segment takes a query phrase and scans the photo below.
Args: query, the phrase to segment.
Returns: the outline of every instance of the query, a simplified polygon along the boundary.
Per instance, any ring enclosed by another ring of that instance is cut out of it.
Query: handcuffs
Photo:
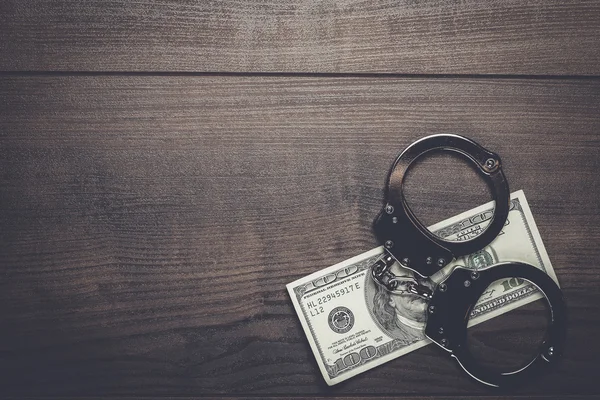
[[[455,259],[482,249],[494,240],[502,230],[508,216],[510,197],[507,181],[502,171],[500,157],[467,138],[458,135],[442,134],[425,137],[411,144],[396,159],[391,169],[387,183],[387,201],[374,223],[375,234],[386,250],[384,256],[372,266],[371,275],[375,282],[391,292],[407,292],[423,298],[428,302],[425,335],[457,361],[460,366],[474,379],[490,387],[506,388],[527,381],[544,367],[553,364],[563,351],[566,333],[566,307],[560,288],[546,273],[531,265],[518,262],[502,262],[476,271],[458,266],[432,290],[414,281],[407,281],[391,273],[391,266],[397,261],[404,267],[427,279]],[[407,171],[420,156],[435,150],[445,150],[457,152],[473,163],[490,186],[496,204],[494,214],[486,229],[473,239],[466,241],[446,241],[432,234],[418,219],[410,209],[403,194],[403,186]],[[468,350],[467,343],[467,324],[473,307],[490,284],[499,279],[512,277],[521,278],[533,284],[541,292],[548,302],[550,315],[546,338],[540,346],[538,355],[524,367],[511,372],[495,372],[477,363]]]

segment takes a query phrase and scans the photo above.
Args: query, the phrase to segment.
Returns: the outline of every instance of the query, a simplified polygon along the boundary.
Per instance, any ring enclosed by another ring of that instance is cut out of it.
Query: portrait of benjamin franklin
[[[485,248],[465,256],[465,261],[466,267],[476,270],[484,268],[494,264],[498,262],[498,257],[495,251],[490,245]]]
[[[424,298],[404,290],[408,283],[416,283],[432,289],[433,285],[429,280],[418,277],[411,271],[396,263],[391,268],[391,272],[402,280],[405,284],[400,284],[397,290],[391,291],[371,280],[371,290],[367,290],[367,294],[372,293],[372,299],[370,303],[372,315],[381,328],[403,345],[408,345],[425,338],[424,331],[426,320],[427,303]]]

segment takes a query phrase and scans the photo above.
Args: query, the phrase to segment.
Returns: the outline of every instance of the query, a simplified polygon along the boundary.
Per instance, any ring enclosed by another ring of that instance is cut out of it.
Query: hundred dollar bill
[[[370,268],[384,253],[383,247],[379,247],[288,284],[287,288],[322,374],[328,385],[334,385],[356,375],[429,344],[424,334],[426,318],[426,300],[408,293],[400,295],[391,293],[374,283],[370,275]],[[476,270],[502,261],[519,261],[531,264],[543,270],[557,283],[557,279],[522,190],[512,194],[508,218],[499,236],[486,248],[458,259],[446,266],[428,280],[419,278],[396,262],[391,270],[395,275],[415,279],[432,288],[449,274],[455,266],[460,265]],[[493,283],[482,296],[470,315],[469,327],[541,298],[541,293],[530,283],[517,278],[512,278]],[[436,235],[447,240],[467,240],[477,235],[486,228],[493,214],[494,202],[486,204],[436,224],[428,228]]]

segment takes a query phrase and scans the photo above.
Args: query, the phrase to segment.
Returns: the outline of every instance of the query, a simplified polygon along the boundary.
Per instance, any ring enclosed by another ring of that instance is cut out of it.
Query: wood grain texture
[[[473,74],[584,75],[600,75],[600,5],[599,1],[577,0],[566,2],[557,0],[519,1],[470,0],[462,1],[438,0],[416,1],[358,0],[228,1],[118,1],[104,2],[65,0],[51,2],[40,0],[24,1],[0,0],[0,71],[93,71],[292,72],[325,73]]]
[[[262,400],[288,399],[299,400],[306,400],[310,399],[315,400],[354,400],[358,398],[363,399],[393,400],[401,398],[403,400],[456,400],[456,396],[400,396],[340,396],[302,396],[292,395],[270,396],[233,396],[221,395],[219,396],[203,396],[199,397],[187,396],[179,396],[175,399],[182,400],[204,399],[208,400],[215,399],[224,400],[228,399],[245,400],[254,400],[258,398]],[[531,396],[510,395],[498,396],[491,395],[489,396],[470,396],[461,396],[460,399],[465,400],[508,400],[531,399]],[[564,400],[588,400],[590,396],[580,395],[567,395],[560,398]],[[160,399],[165,397],[141,396],[134,396],[134,400],[142,400],[146,399],[151,400]],[[544,395],[533,397],[537,400],[545,400],[556,399],[556,396]],[[120,396],[110,396],[115,400],[131,400],[133,397]],[[45,399],[44,397],[25,397],[29,400],[34,400]],[[84,397],[89,400],[103,398],[101,397]]]
[[[199,397],[189,396],[177,396],[176,400],[191,400],[195,399],[218,400],[225,400],[229,399],[242,400],[254,400],[258,398],[262,400],[290,399],[297,400],[306,400],[310,399],[315,400],[356,400],[357,398],[364,399],[393,400],[401,398],[403,400],[456,400],[457,396],[411,396],[378,396],[374,395],[368,396],[304,396],[291,395],[269,396],[233,396],[222,395],[218,396],[203,396]],[[533,396],[513,395],[508,395],[470,396],[461,396],[460,399],[465,400],[508,400],[531,399]],[[115,400],[145,400],[143,399],[154,400],[163,398],[165,397],[145,396],[140,396],[130,397],[117,395],[110,397]],[[560,398],[564,400],[589,400],[590,396],[580,395],[567,395]],[[556,399],[556,396],[546,395],[534,396],[533,398],[537,400],[545,400]],[[25,397],[29,400],[40,399],[46,399],[43,397]],[[89,400],[102,398],[104,397],[84,397]]]
[[[0,387],[6,396],[148,396],[325,394],[350,395],[482,395],[491,393],[471,382],[436,349],[430,346],[331,388],[324,384],[284,287],[288,282],[376,246],[370,225],[382,205],[384,180],[393,158],[410,142],[426,134],[445,132],[462,133],[501,154],[512,190],[524,189],[567,299],[570,317],[568,349],[558,368],[518,393],[545,395],[596,395],[600,326],[600,218],[599,214],[600,80],[399,79],[232,77],[78,77],[2,77],[0,86]],[[421,164],[411,184],[411,204],[433,219],[440,219],[485,201],[487,195],[470,170],[448,158],[432,157]]]

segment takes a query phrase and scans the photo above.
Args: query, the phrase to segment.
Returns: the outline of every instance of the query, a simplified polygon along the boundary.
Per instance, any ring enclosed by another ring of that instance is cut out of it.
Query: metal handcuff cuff
[[[566,332],[566,309],[561,290],[549,276],[534,266],[518,262],[503,262],[478,270],[471,270],[458,265],[433,291],[423,285],[397,277],[389,270],[396,261],[422,277],[428,278],[455,259],[482,249],[494,240],[502,230],[508,216],[510,197],[508,185],[502,170],[499,156],[485,149],[470,139],[456,135],[444,134],[426,137],[413,143],[402,152],[395,161],[388,177],[387,202],[374,223],[374,231],[386,250],[385,254],[372,268],[371,274],[376,283],[393,292],[409,292],[428,301],[425,335],[454,358],[471,377],[484,384],[494,387],[511,387],[528,380],[543,367],[554,363],[563,350]],[[459,153],[475,164],[480,173],[490,186],[496,204],[494,214],[486,229],[473,239],[466,241],[446,241],[434,235],[421,223],[408,206],[402,191],[406,172],[417,158],[433,150],[447,150]],[[490,284],[499,279],[513,277],[521,278],[530,282],[543,294],[549,304],[550,318],[545,340],[541,345],[538,355],[524,367],[511,372],[495,372],[478,364],[467,349],[467,324],[473,307]]]

